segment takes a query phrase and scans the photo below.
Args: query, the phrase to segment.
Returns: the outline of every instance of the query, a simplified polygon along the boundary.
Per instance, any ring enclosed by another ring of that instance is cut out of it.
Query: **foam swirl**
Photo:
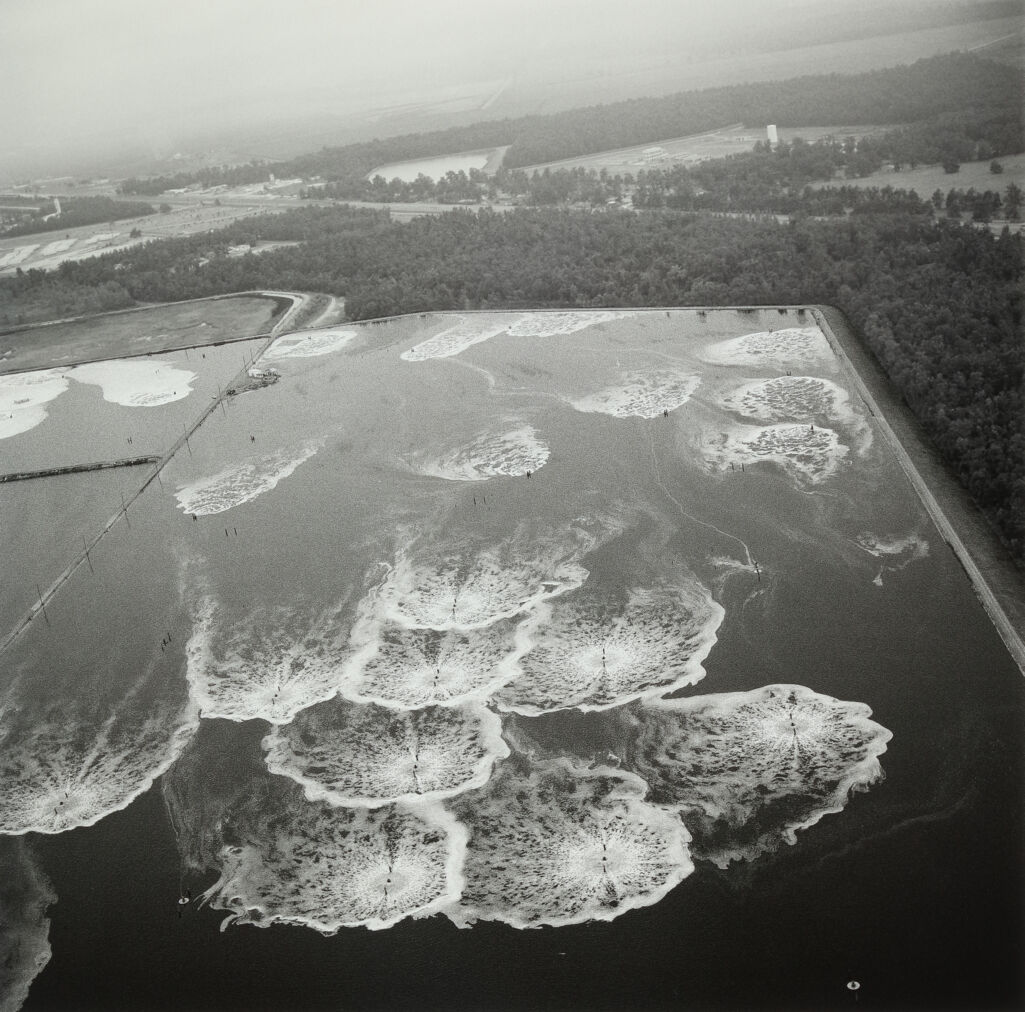
[[[776,684],[745,692],[727,693],[645,703],[637,712],[639,732],[631,766],[650,786],[649,800],[678,810],[694,835],[693,854],[724,867],[734,860],[750,860],[785,843],[795,844],[797,832],[844,808],[852,791],[864,790],[884,776],[878,759],[892,736],[890,731],[869,719],[872,711],[865,704],[841,701],[801,686]]]
[[[529,716],[571,707],[587,711],[612,708],[643,696],[665,692],[696,683],[706,675],[703,663],[714,643],[725,612],[697,580],[687,585],[631,589],[623,602],[605,598],[584,588],[551,605],[533,645],[520,662],[522,673],[497,695],[498,705]]]
[[[509,754],[501,735],[501,719],[479,704],[468,704],[461,707],[430,707],[410,712],[334,699],[303,711],[290,724],[275,728],[263,741],[269,771],[293,779],[303,787],[308,800],[324,800],[335,806],[378,807],[400,801],[416,801],[451,797],[486,783],[495,760]]]
[[[577,924],[593,920],[610,921],[629,910],[656,903],[694,869],[688,851],[689,834],[678,817],[642,800],[647,786],[635,775],[606,768],[585,769],[568,760],[559,759],[527,766],[523,761],[506,760],[483,790],[456,799],[451,805],[472,832],[466,854],[465,885],[460,905],[446,912],[456,923],[467,924],[479,920],[499,920],[518,928]]]

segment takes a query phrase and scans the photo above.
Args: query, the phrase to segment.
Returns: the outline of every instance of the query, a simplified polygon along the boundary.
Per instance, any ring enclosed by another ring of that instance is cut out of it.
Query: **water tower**
[[[777,128],[775,124],[771,124],[766,127],[767,133],[767,140],[770,145],[774,145],[778,143],[778,139]]]

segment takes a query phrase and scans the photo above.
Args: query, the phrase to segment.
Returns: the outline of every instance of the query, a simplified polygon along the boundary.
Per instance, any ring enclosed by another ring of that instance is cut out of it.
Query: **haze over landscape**
[[[901,5],[837,0],[785,0],[768,4],[750,0],[643,0],[626,8],[613,0],[523,0],[519,3],[385,0],[379,3],[318,0],[219,0],[153,0],[142,15],[132,1],[10,0],[4,4],[0,65],[12,99],[0,113],[4,139],[0,170],[5,175],[58,175],[81,171],[114,172],[127,157],[139,165],[175,156],[283,157],[331,143],[679,90],[821,72],[871,69],[932,53],[982,44],[1020,32],[1014,3],[965,4],[956,0],[923,0]],[[980,37],[963,23],[980,6],[985,19]],[[780,60],[765,55],[795,50]]]
[[[4,0],[0,14],[0,748],[0,1012],[303,1010],[991,1010],[1025,1008],[1025,63],[1021,0],[637,0],[523,0],[519,3],[391,0]]]

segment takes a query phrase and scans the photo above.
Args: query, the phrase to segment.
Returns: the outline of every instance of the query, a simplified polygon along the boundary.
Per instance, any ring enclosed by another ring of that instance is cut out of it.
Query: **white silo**
[[[775,124],[771,124],[767,126],[767,139],[770,145],[777,144],[778,140],[777,128]]]

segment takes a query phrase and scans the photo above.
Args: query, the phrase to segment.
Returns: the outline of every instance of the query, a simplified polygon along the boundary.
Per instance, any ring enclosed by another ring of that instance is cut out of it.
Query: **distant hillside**
[[[804,126],[840,124],[902,124],[924,121],[946,114],[971,110],[1000,110],[1008,118],[1020,121],[1024,78],[1012,68],[969,54],[951,54],[918,61],[914,64],[856,75],[814,75],[782,81],[717,88],[588,108],[549,116],[533,124],[513,141],[503,164],[513,167],[551,161],[705,131],[736,121],[755,125]]]
[[[953,115],[994,117],[1020,129],[1025,76],[1018,69],[970,54],[956,53],[916,61],[913,65],[853,75],[815,75],[783,81],[723,87],[584,108],[545,116],[530,116],[323,149],[285,162],[216,168],[144,180],[128,179],[122,184],[121,193],[155,195],[168,189],[190,185],[239,184],[266,180],[271,172],[280,177],[303,176],[350,182],[358,181],[380,164],[510,144],[504,165],[516,167],[696,133],[734,122],[799,126],[847,123],[904,124]]]

